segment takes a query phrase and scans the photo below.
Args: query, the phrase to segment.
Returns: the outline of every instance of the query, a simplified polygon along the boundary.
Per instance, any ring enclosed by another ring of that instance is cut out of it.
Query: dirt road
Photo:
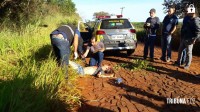
[[[177,56],[177,52],[172,52],[172,62],[167,63],[160,60],[159,59],[161,52],[160,48],[155,48],[155,58],[159,58],[154,62],[150,62],[151,66],[157,70],[152,71],[144,70],[139,70],[133,71],[123,68],[118,69],[115,76],[123,78],[123,83],[119,84],[115,84],[115,79],[111,78],[97,78],[93,76],[84,77],[79,79],[79,85],[82,95],[82,104],[80,108],[75,111],[82,112],[200,112],[200,79],[193,76],[199,74],[200,74],[200,57],[194,56],[190,70],[185,70],[181,68],[177,67],[173,65],[174,60],[176,60]],[[139,44],[134,54],[130,57],[126,57],[124,53],[118,53],[113,56],[106,54],[103,63],[108,64],[114,66],[120,63],[129,63],[133,59],[141,59],[143,54],[143,45]],[[169,104],[167,98],[172,98],[187,99],[186,104]]]

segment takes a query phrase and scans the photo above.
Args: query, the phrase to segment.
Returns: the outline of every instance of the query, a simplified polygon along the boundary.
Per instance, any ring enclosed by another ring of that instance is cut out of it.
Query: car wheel
[[[130,56],[134,53],[135,49],[130,49],[132,50],[127,50],[127,56]]]

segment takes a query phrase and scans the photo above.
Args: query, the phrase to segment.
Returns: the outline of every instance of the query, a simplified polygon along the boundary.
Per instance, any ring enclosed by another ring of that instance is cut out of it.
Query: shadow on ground
[[[77,112],[114,112],[110,110],[105,108],[101,107],[92,106],[87,104],[82,104],[82,105],[78,110]]]
[[[184,112],[195,112],[199,110],[200,110],[200,107],[194,106],[189,104],[185,105],[187,104],[167,104],[167,100],[166,97],[156,95],[152,94],[140,89],[140,88],[133,87],[125,84],[123,83],[117,85],[112,78],[108,83],[114,86],[119,87],[122,89],[123,89],[129,94],[120,94],[123,96],[128,100],[133,102],[141,104],[145,107],[148,107],[156,110],[160,112],[181,112],[179,111]],[[159,105],[159,106],[156,104],[150,101],[149,99],[152,99],[158,101],[164,102],[164,104],[163,105]],[[149,100],[142,98],[138,98],[138,96],[141,96],[149,98],[147,99]],[[136,106],[137,110],[139,110],[142,108],[137,108],[137,104]],[[133,93],[137,95],[132,95]]]

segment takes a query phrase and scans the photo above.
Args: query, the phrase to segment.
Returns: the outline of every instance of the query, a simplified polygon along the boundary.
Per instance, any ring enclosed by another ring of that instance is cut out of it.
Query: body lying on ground
[[[69,66],[73,68],[71,69],[73,69],[79,74],[83,76],[86,75],[93,75],[99,77],[114,77],[114,71],[111,66],[105,65],[104,65],[100,67],[95,66],[83,67],[80,65],[72,61],[69,61]]]

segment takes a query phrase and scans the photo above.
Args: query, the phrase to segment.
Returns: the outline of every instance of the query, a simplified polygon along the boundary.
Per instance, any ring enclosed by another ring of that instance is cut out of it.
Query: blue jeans
[[[52,37],[51,38],[51,43],[53,47],[54,52],[55,52],[56,59],[59,65],[64,66],[69,64],[70,50],[70,46],[69,41],[63,39]]]
[[[93,54],[91,58],[90,57],[89,66],[97,66],[95,65],[100,66],[101,66],[102,60],[103,62],[104,54],[104,53],[99,51],[99,52]]]
[[[161,39],[162,55],[161,58],[164,59],[166,58],[166,51],[167,53],[167,58],[170,58],[171,60],[171,40],[172,36],[167,34],[164,34],[162,38]]]
[[[192,58],[192,54],[193,44],[191,43],[188,44],[184,39],[182,40],[181,40],[178,52],[178,59],[177,60],[178,64],[181,64],[183,53],[182,53],[186,48],[186,65],[184,66],[190,66],[191,64]]]
[[[78,51],[82,56],[83,52],[83,41],[82,37],[80,37],[78,43]]]
[[[182,54],[181,61],[180,59],[181,65],[185,63],[186,61],[186,49],[187,48],[183,49]]]
[[[150,45],[150,58],[153,59],[154,57],[154,45],[156,37],[157,36],[147,36],[145,40],[144,53],[144,58],[147,58],[148,53],[148,49]]]
[[[79,74],[81,75],[85,75],[84,72],[84,68],[80,65],[74,62],[70,61],[69,65]]]

